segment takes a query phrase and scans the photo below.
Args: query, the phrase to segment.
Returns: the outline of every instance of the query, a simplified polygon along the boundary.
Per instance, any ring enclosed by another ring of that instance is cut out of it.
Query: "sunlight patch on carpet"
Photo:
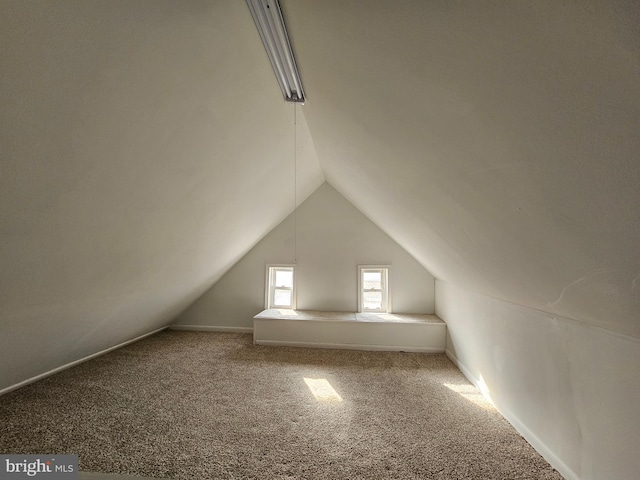
[[[444,383],[443,385],[449,389],[457,393],[464,398],[481,407],[487,409],[493,409],[494,407],[492,403],[474,386],[470,384],[458,384]]]
[[[305,376],[304,380],[316,400],[320,402],[342,402],[342,398],[335,390],[327,379],[323,378],[306,378]]]

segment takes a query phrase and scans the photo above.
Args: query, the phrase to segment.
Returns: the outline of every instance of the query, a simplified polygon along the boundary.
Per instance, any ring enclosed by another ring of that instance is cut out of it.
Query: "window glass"
[[[274,306],[285,306],[289,307],[292,303],[292,291],[290,290],[275,289],[274,296],[274,303],[273,301]]]
[[[384,266],[375,266],[359,266],[359,311],[380,313],[389,311],[388,267]]]
[[[363,277],[364,289],[381,289],[382,285],[382,276],[381,272],[363,271]]]
[[[378,292],[369,292],[365,291],[363,294],[363,310],[380,310],[382,307],[382,292],[376,291]]]
[[[295,293],[294,270],[294,266],[282,265],[284,266],[271,266],[267,265],[267,280],[266,291],[265,308],[278,308],[295,309]]]
[[[292,288],[293,284],[293,270],[276,269],[275,274],[275,287],[285,287]]]

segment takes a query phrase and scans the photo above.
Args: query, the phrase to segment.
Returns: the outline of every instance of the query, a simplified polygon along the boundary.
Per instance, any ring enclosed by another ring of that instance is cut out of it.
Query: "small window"
[[[265,304],[267,309],[276,308],[295,309],[295,297],[294,266],[290,265],[269,265],[267,268],[267,279],[266,300]]]
[[[359,266],[359,312],[366,312],[385,313],[390,311],[388,273],[389,268],[384,266]]]

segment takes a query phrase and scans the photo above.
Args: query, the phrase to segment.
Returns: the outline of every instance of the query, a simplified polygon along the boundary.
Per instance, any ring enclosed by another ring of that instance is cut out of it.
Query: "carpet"
[[[375,352],[254,346],[251,334],[165,331],[0,397],[0,453],[78,453],[81,470],[161,478],[188,479],[558,479],[562,478],[479,393],[445,356],[397,352]],[[315,397],[309,386],[321,386]]]

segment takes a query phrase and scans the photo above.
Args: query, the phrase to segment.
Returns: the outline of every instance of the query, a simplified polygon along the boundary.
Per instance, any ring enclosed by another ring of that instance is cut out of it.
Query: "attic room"
[[[81,479],[296,478],[454,478],[637,479],[640,461],[640,241],[640,4],[632,0],[561,2],[555,1],[279,0],[304,92],[304,102],[286,101],[246,0],[0,0],[0,123],[0,455],[9,462],[37,455],[78,455]],[[338,322],[293,338],[301,322],[276,323],[283,341],[254,342],[255,316],[270,307],[269,266],[293,268],[289,312],[360,312],[366,292],[362,270],[379,271],[388,286],[388,304],[371,307],[389,316],[389,322]],[[432,348],[401,315],[434,318],[439,343]],[[364,340],[348,338],[353,325],[370,335]]]

